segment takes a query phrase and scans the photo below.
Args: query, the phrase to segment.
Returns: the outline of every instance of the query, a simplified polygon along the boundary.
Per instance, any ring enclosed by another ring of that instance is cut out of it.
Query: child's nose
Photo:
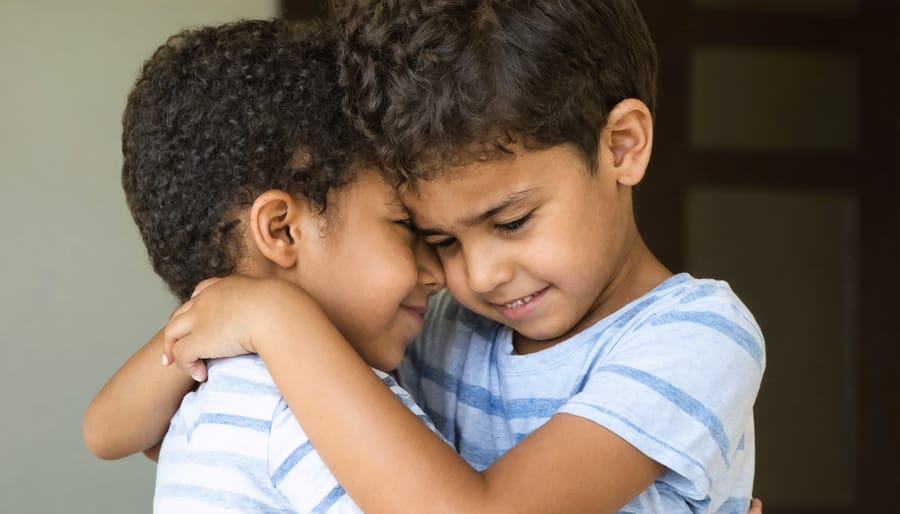
[[[510,280],[512,276],[510,267],[503,258],[497,255],[491,245],[471,245],[464,253],[467,283],[471,291],[478,293],[489,293]]]
[[[420,239],[416,244],[415,253],[418,269],[418,283],[431,292],[437,292],[445,286],[445,279],[442,267],[433,248],[429,245]]]

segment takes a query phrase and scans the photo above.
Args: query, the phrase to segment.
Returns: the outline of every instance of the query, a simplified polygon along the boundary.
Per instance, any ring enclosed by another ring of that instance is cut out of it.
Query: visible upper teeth
[[[534,296],[534,294],[527,296],[508,304],[505,304],[505,307],[510,308],[516,308],[529,302]]]

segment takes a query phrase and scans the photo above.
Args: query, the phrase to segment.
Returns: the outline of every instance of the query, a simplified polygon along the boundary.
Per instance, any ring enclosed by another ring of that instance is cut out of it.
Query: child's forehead
[[[556,189],[559,183],[575,179],[581,180],[588,175],[584,161],[577,152],[566,147],[558,146],[539,150],[518,152],[512,157],[475,162],[447,169],[431,178],[418,180],[401,189],[401,197],[415,217],[441,218],[448,222],[466,224],[466,220],[484,218],[529,202]]]
[[[519,176],[551,173],[552,168],[559,166],[588,172],[587,163],[579,151],[569,143],[535,148],[527,148],[520,145],[510,146],[508,152],[471,159],[461,162],[452,162],[432,168],[420,178],[412,177],[400,187],[401,195],[415,194],[422,189],[433,189],[433,185],[474,183],[501,177],[506,181]]]
[[[393,210],[402,210],[406,208],[401,196],[400,185],[381,169],[371,165],[357,164],[353,168],[354,177],[349,189],[350,197],[358,197],[363,194],[369,200],[373,200],[378,204],[382,204]]]

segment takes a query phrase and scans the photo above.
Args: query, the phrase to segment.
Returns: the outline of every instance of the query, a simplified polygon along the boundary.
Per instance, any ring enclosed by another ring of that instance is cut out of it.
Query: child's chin
[[[395,355],[381,355],[376,362],[369,362],[370,366],[386,373],[393,373],[398,368],[404,357],[404,353],[402,351]]]

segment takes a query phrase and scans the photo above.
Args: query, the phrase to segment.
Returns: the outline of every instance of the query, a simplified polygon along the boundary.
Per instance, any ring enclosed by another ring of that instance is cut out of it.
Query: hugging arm
[[[170,420],[180,404],[182,397],[194,386],[194,381],[178,369],[159,365],[163,344],[163,331],[161,330],[117,371],[94,398],[87,409],[83,422],[83,435],[86,446],[96,456],[103,459],[117,459],[142,451],[156,461],[160,443],[166,432]]]
[[[604,427],[575,415],[559,414],[523,440],[482,473],[474,469],[416,417],[383,384],[308,296],[292,285],[281,282],[232,277],[215,284],[189,302],[190,306],[175,315],[167,328],[166,348],[172,348],[179,366],[189,366],[198,358],[221,353],[218,346],[223,339],[238,339],[242,349],[259,353],[303,428],[338,480],[365,512],[527,513],[532,512],[614,512],[649,486],[665,469]]]
[[[384,386],[346,344],[330,350],[323,346],[314,354],[303,344],[274,344],[282,337],[274,333],[270,345],[258,349],[302,426],[342,485],[366,512],[526,513],[531,512],[613,512],[644,490],[664,469],[619,437],[591,421],[571,415],[558,414],[482,472],[476,471],[407,410]],[[359,466],[359,462],[379,463],[372,466]],[[330,392],[326,395],[317,392],[326,386]],[[392,478],[386,488],[384,476]]]

